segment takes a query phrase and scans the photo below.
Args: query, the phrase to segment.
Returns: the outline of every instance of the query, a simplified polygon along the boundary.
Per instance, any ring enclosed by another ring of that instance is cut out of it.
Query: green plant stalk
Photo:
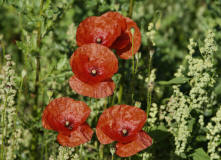
[[[135,0],[130,0],[130,4],[129,9],[128,17],[132,18],[133,11],[134,1]]]
[[[6,128],[4,127],[6,127],[5,122],[6,111],[7,103],[7,95],[5,101],[4,105],[4,109],[2,113],[2,129],[3,129],[2,133],[2,137],[1,152],[1,160],[4,160],[4,156],[5,152],[4,154],[5,150],[4,145],[6,132]]]
[[[118,104],[121,104],[122,100],[123,90],[123,84],[120,84],[119,91],[118,100]]]
[[[132,34],[132,68],[133,66],[132,71],[132,98],[131,96],[132,100],[132,104],[133,104],[134,98],[134,88],[135,74],[135,64],[134,59],[135,61],[133,53],[134,47],[134,34]]]
[[[100,144],[99,152],[100,160],[103,160],[103,151],[104,145],[102,144]]]
[[[80,155],[80,159],[83,159],[83,154],[82,153],[83,149],[83,145],[80,145],[80,150],[79,148]]]
[[[41,67],[40,60],[40,55],[41,39],[41,20],[38,24],[37,37],[37,46],[39,50],[37,53],[36,58],[36,72],[35,87],[35,93],[36,97],[35,100],[37,106],[38,104],[38,97],[39,87],[40,83],[39,85],[40,75],[40,65]],[[40,17],[41,17],[43,12],[43,8],[44,0],[41,0],[40,3]]]
[[[3,42],[1,43],[0,44],[2,48],[1,61],[0,66],[0,70],[1,70],[4,63],[5,52],[5,48]]]
[[[116,92],[113,96],[111,104],[112,107],[115,103],[116,95]],[[116,90],[117,88],[117,83],[116,85]]]
[[[152,94],[150,90],[149,91],[149,86],[150,80],[151,70],[152,56],[149,57],[148,68],[148,84],[147,88],[148,86],[147,93],[147,108],[146,112],[147,116],[148,117],[151,105],[151,100]]]

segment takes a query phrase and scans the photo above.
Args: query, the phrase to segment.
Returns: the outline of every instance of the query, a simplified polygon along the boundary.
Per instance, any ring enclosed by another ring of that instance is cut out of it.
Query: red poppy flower
[[[59,142],[62,142],[59,144],[70,146],[77,146],[75,145],[84,143],[89,140],[93,133],[93,132],[89,126],[85,122],[90,113],[90,109],[84,102],[80,101],[76,101],[70,98],[64,97],[60,98],[55,99],[48,104],[43,113],[42,119],[42,123],[43,127],[50,130],[54,130],[58,132],[59,132],[58,139]],[[74,140],[71,138],[76,138],[74,137],[79,137]],[[70,144],[67,144],[69,140]]]
[[[109,96],[113,94],[115,88],[115,84],[114,83],[111,79],[109,80],[104,81],[93,84],[88,84],[81,81],[75,76],[72,76],[69,80],[69,84],[72,89],[79,94],[85,96],[96,98],[103,98]]]
[[[127,27],[125,18],[124,17],[124,16],[117,12],[110,11],[105,13],[101,16],[104,17],[108,17],[112,19],[112,22],[114,20],[118,21],[117,22],[121,27],[121,32],[124,32],[125,31]]]
[[[128,59],[132,57],[139,49],[141,44],[141,35],[140,31],[138,27],[134,21],[127,17],[125,18],[127,26],[127,27],[124,33],[122,33],[120,37],[118,37],[116,41],[115,41],[111,47],[112,48],[116,49],[116,53],[120,56],[120,58],[124,59]],[[134,33],[132,36],[131,29],[132,28],[134,29]],[[133,39],[133,55],[132,52],[132,37]]]
[[[77,29],[76,36],[77,45],[80,46],[90,43],[97,43],[110,47],[112,44],[121,33],[121,27],[117,22],[117,21],[111,18],[105,16],[95,17],[97,16],[92,16],[85,19],[85,20],[80,23]]]
[[[152,144],[152,140],[150,136],[143,131],[142,130],[143,125],[145,124],[146,118],[146,113],[142,110],[136,107],[125,105],[116,105],[104,110],[104,111],[100,117],[96,128],[96,133],[99,141],[103,144],[108,144],[112,142],[113,141],[117,141],[116,148],[116,154],[122,157],[127,157],[133,155],[142,150],[148,147]]]
[[[92,44],[87,44],[80,47],[75,51],[70,60],[70,64],[72,68],[72,70],[78,79],[86,83],[93,84],[97,83],[98,82],[104,81],[111,78],[118,70],[118,61],[116,57],[112,51],[106,47],[102,45],[94,43],[90,43]]]

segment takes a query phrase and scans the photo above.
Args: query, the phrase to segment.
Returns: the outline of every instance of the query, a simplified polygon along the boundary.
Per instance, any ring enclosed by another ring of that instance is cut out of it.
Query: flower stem
[[[123,84],[120,84],[118,98],[118,104],[121,104],[122,100],[123,90]]]
[[[129,9],[128,17],[132,18],[133,11],[134,1],[135,0],[130,0],[130,4]]]
[[[150,80],[151,70],[152,56],[149,56],[148,69],[148,82],[147,86],[148,84],[147,88],[148,86],[147,93],[147,111],[146,109],[147,117],[148,117],[151,105],[151,102],[152,92],[149,88]]]
[[[133,53],[134,49],[134,33],[132,33],[132,98],[131,96],[132,100],[132,104],[133,104],[134,98],[134,89],[135,75],[135,64],[134,60],[135,60]]]
[[[103,150],[104,146],[105,145],[101,144],[100,145],[99,151],[100,159],[103,160]]]

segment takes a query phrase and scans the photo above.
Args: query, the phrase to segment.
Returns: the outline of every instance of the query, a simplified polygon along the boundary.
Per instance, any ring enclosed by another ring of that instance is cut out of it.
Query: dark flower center
[[[95,69],[92,69],[91,71],[91,75],[94,76],[96,76],[97,72]]]
[[[74,129],[73,128],[71,125],[69,121],[65,121],[65,127],[69,129],[70,130]]]
[[[101,38],[97,38],[96,41],[99,45],[102,41],[102,39]]]
[[[128,130],[127,129],[123,129],[122,131],[122,135],[125,136],[129,135],[128,134]]]

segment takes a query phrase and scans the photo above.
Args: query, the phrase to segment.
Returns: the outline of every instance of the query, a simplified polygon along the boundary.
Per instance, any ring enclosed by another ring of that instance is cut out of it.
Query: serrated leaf
[[[189,81],[190,78],[184,77],[178,77],[174,78],[168,81],[159,81],[158,83],[161,85],[168,85],[179,84],[183,84]]]
[[[192,153],[193,160],[210,160],[210,158],[207,154],[202,148],[198,148],[198,150],[197,148],[193,154]]]

